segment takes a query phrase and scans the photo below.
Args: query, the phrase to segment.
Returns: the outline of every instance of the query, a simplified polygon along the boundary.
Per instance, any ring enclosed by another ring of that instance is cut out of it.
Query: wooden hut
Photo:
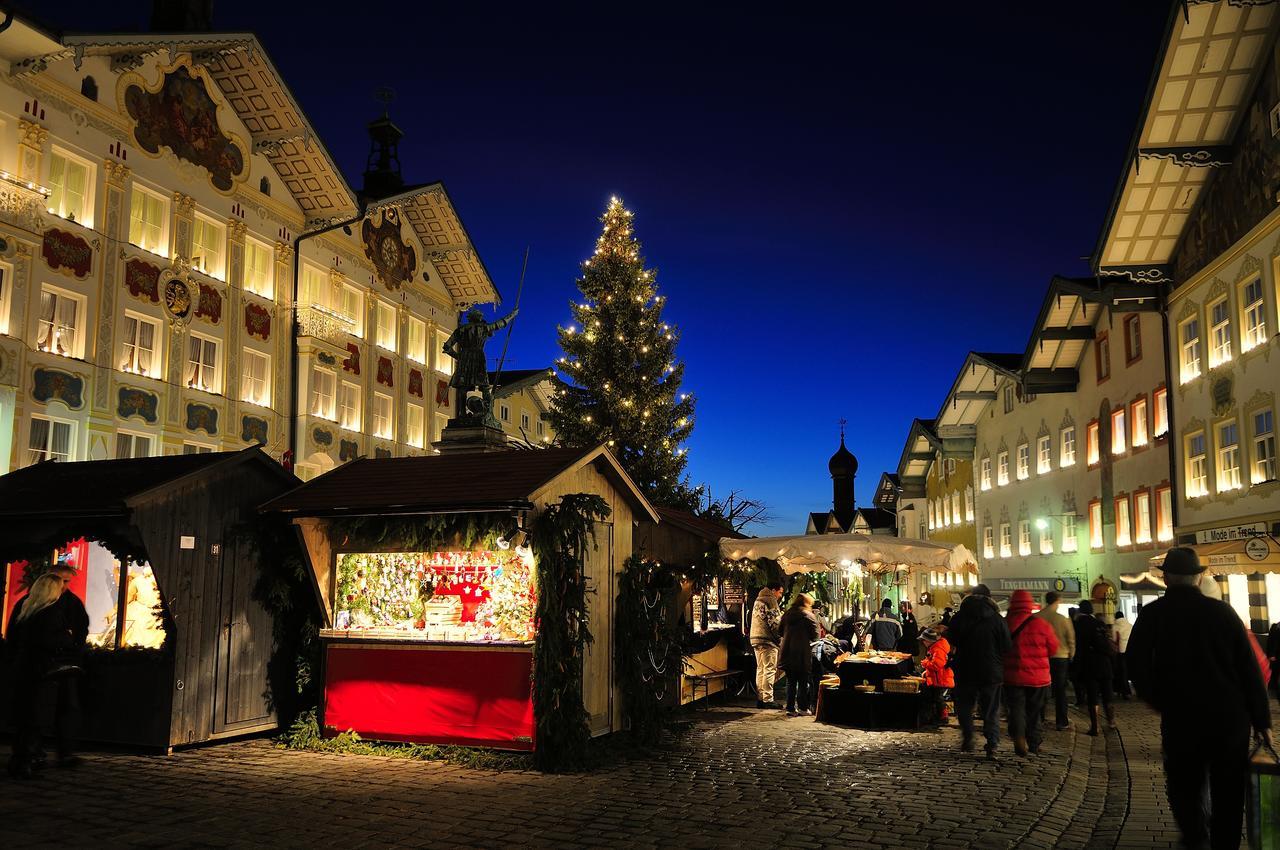
[[[536,633],[533,616],[537,551],[521,544],[541,511],[570,494],[599,494],[612,511],[608,519],[595,525],[595,545],[584,562],[591,634],[584,666],[583,698],[593,735],[605,734],[621,726],[621,708],[613,681],[613,618],[617,571],[633,550],[633,524],[639,517],[655,523],[658,517],[610,452],[599,447],[354,460],[262,506],[291,518],[301,532],[323,611],[324,666],[321,729],[330,735],[352,730],[373,739],[531,750],[535,747],[531,676]],[[463,528],[477,532],[467,540]]]
[[[86,655],[84,736],[88,739],[166,749],[273,728],[275,723],[267,672],[273,648],[272,616],[255,597],[254,588],[263,565],[255,531],[260,521],[256,506],[298,485],[297,479],[255,446],[244,451],[68,463],[45,462],[0,476],[0,558],[7,562],[2,627],[21,594],[24,572],[48,557],[77,569],[71,589],[82,598],[90,615],[90,650]]]

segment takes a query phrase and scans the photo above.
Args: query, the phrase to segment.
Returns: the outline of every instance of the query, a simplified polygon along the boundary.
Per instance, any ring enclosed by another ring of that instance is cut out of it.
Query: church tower
[[[855,514],[855,479],[858,467],[858,462],[855,456],[846,448],[844,440],[844,427],[842,423],[839,447],[829,460],[828,467],[832,478],[833,494],[833,511],[842,528],[847,532],[852,530]]]

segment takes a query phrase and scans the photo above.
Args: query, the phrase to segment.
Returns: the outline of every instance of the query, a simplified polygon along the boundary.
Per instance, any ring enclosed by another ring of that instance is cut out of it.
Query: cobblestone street
[[[184,751],[168,757],[91,753],[77,773],[50,771],[33,783],[6,782],[0,810],[4,847],[615,847],[687,847],[1050,848],[1174,847],[1177,839],[1164,802],[1155,717],[1137,703],[1120,704],[1119,731],[1094,739],[1078,731],[1050,733],[1041,756],[1018,760],[1006,747],[996,763],[958,751],[959,732],[953,727],[938,733],[867,733],[764,713],[724,709],[699,713],[690,732],[653,757],[633,759],[586,775],[560,776],[477,770],[438,763],[282,751],[262,739]],[[59,780],[74,784],[73,791],[54,790]]]

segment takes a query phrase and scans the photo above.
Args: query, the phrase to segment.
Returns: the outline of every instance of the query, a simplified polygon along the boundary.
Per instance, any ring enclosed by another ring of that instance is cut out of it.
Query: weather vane
[[[388,86],[379,86],[374,90],[373,99],[382,104],[385,112],[389,110],[390,103],[394,101],[396,97],[395,90]]]
[[[846,419],[842,417],[838,421],[840,429],[840,435],[842,442],[845,436],[845,427],[847,423]]]

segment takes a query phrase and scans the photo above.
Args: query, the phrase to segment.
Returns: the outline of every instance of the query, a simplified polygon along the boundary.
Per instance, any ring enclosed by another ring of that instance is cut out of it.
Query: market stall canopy
[[[1280,571],[1280,544],[1271,536],[1257,536],[1237,540],[1191,545],[1208,572],[1213,575],[1248,574]],[[1155,569],[1161,567],[1166,553],[1161,552],[1149,560]]]
[[[836,567],[851,567],[858,562],[865,564],[873,572],[904,568],[964,573],[976,572],[976,558],[964,545],[895,537],[887,535],[832,534],[740,539],[725,537],[720,540],[721,556],[730,561],[751,560],[761,558],[776,559],[788,574],[818,571]]]

